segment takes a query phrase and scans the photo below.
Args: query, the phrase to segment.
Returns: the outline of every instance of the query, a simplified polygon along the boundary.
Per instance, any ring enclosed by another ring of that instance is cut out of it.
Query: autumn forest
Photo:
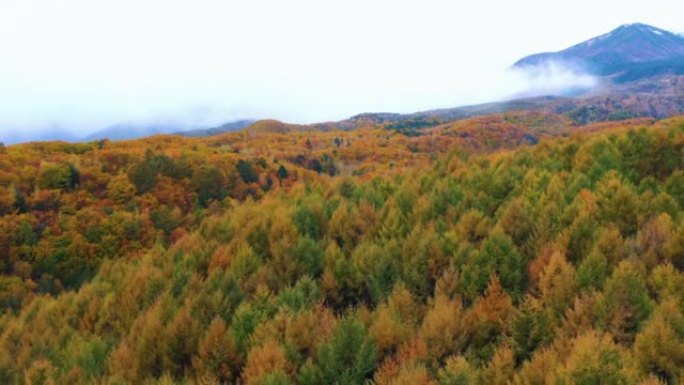
[[[373,122],[352,130],[314,129],[261,120],[242,131],[203,138],[164,135],[129,141],[47,142],[0,147],[0,384],[235,384],[518,385],[551,384],[667,385],[684,383],[684,118],[639,119],[579,125],[560,115],[528,111],[483,116],[411,129]]]

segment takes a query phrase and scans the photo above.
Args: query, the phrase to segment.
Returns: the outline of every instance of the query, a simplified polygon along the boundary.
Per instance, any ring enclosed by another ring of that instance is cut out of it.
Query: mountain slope
[[[323,130],[336,129],[348,130],[362,128],[367,121],[377,121],[377,125],[412,135],[419,135],[423,129],[438,126],[445,123],[481,116],[519,111],[552,113],[567,116],[578,126],[599,122],[623,120],[633,118],[645,118],[662,119],[684,113],[684,77],[678,76],[670,78],[645,79],[638,82],[631,82],[618,88],[618,92],[612,92],[612,88],[604,88],[603,92],[591,93],[581,97],[566,97],[548,96],[519,99],[476,105],[426,111],[409,114],[364,114],[364,120],[360,123],[355,117],[341,121],[314,125],[314,128]]]
[[[252,120],[239,120],[237,121],[229,122],[216,127],[201,129],[196,129],[185,131],[181,131],[176,133],[176,134],[189,137],[203,137],[221,134],[223,133],[241,130],[242,129],[256,122]]]
[[[617,80],[621,82],[640,79],[645,77],[670,73],[684,74],[684,37],[675,34],[658,28],[643,24],[631,24],[622,26],[608,33],[581,43],[559,52],[535,54],[524,58],[515,63],[513,67],[523,69],[531,67],[547,65],[551,63],[558,63],[569,67],[578,69],[597,76],[610,76],[621,75]]]

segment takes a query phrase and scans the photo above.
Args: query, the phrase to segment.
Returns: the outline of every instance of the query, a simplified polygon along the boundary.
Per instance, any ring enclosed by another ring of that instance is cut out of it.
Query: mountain
[[[285,123],[277,120],[269,119],[264,120],[260,120],[255,122],[244,129],[244,132],[249,135],[266,134],[278,133],[283,134],[291,131],[302,130],[308,130],[311,128],[310,126],[294,124]]]
[[[644,24],[628,24],[620,27],[610,32],[558,52],[536,54],[523,58],[514,64],[514,68],[522,69],[559,64],[592,75],[610,77],[617,83],[623,83],[657,75],[676,74],[680,75],[684,74],[684,37],[668,31]]]
[[[684,114],[684,75],[669,79],[654,79],[628,83],[633,92],[608,92],[588,94],[581,97],[545,96],[519,99],[475,105],[425,111],[408,114],[364,113],[362,119],[355,117],[337,122],[315,124],[312,128],[321,130],[340,129],[345,130],[362,128],[373,125],[380,125],[384,128],[401,132],[408,135],[420,135],[422,129],[438,126],[445,123],[467,119],[473,117],[517,111],[523,111],[558,114],[568,117],[577,127],[597,122],[617,121],[635,118],[648,118],[659,119]],[[660,91],[664,89],[671,90],[666,93]]]
[[[205,137],[240,130],[251,125],[256,122],[253,120],[239,120],[237,121],[229,122],[217,127],[198,129],[176,132],[176,134],[189,137]]]
[[[558,52],[534,54],[517,61],[512,67],[532,74],[548,72],[555,66],[563,66],[577,73],[598,77],[597,85],[593,87],[577,86],[572,93],[565,92],[552,96],[518,97],[505,101],[404,114],[372,113],[362,114],[340,122],[319,124],[317,128],[329,128],[350,129],[362,127],[369,124],[384,124],[386,128],[394,129],[411,134],[418,134],[420,129],[475,116],[522,110],[556,113],[567,116],[577,125],[634,118],[651,118],[660,119],[684,113],[684,36],[644,24],[630,24],[619,27],[611,32],[594,38]]]
[[[93,133],[82,139],[85,141],[89,141],[105,139],[116,140],[126,140],[161,134],[167,134],[177,132],[183,130],[184,127],[171,123],[156,123],[148,125],[138,124],[115,124]]]
[[[240,130],[256,122],[252,120],[239,120],[226,123],[216,127],[206,128],[194,128],[189,130],[187,126],[177,123],[131,124],[118,124],[110,126],[87,136],[83,140],[88,141],[104,139],[117,140],[126,140],[161,134],[172,134],[190,137],[203,137]]]
[[[58,125],[55,125],[46,129],[37,131],[29,130],[22,130],[18,129],[10,132],[4,132],[0,129],[0,142],[7,144],[13,144],[40,141],[62,141],[69,142],[78,141],[79,137],[71,131]]]

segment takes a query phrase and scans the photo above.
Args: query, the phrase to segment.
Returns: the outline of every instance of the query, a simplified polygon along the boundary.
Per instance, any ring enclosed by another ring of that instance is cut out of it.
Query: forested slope
[[[410,137],[379,125],[352,131],[313,131],[275,121],[261,121],[241,132],[201,139],[192,139],[175,136],[160,136],[126,142],[97,141],[86,143],[45,142],[0,147],[0,288],[0,309],[19,307],[35,293],[58,293],[65,289],[75,289],[92,277],[103,260],[124,257],[134,258],[157,244],[169,245],[199,225],[205,217],[218,214],[247,199],[258,200],[268,193],[327,177],[348,176],[366,181],[378,175],[391,176],[420,165],[429,164],[435,156],[454,151],[464,154],[483,153],[535,143],[541,138],[568,134],[569,130],[557,117],[521,112],[511,114],[472,119],[431,128]],[[630,124],[651,124],[646,121],[634,120]]]
[[[54,273],[45,281],[63,285],[53,290],[22,286],[39,279],[30,267],[26,277],[15,264],[7,267],[0,291],[5,313],[0,319],[0,383],[53,384],[228,383],[253,384],[522,384],[679,384],[684,377],[684,120],[675,118],[646,128],[606,128],[562,138],[536,132],[537,144],[510,150],[485,134],[486,145],[468,145],[476,129],[439,126],[435,133],[470,132],[463,134],[410,138],[380,130],[361,130],[335,141],[340,133],[287,133],[248,138],[231,136],[200,141],[194,157],[186,156],[191,175],[175,179],[159,167],[151,192],[142,193],[130,177],[148,160],[162,153],[175,165],[188,141],[142,152],[123,171],[95,180],[119,180],[126,188],[107,188],[100,209],[137,217],[151,241],[122,248],[121,255],[98,255],[90,273],[69,286]],[[236,190],[221,190],[221,205],[213,195],[202,202],[198,173],[212,165],[223,179],[234,175]],[[194,193],[179,214],[182,224],[168,231],[154,224],[152,212],[165,206],[174,212],[176,201],[162,202],[179,191]],[[31,247],[23,249],[25,238],[13,241],[14,263],[39,254],[41,242],[60,245],[50,232],[31,235],[26,225]],[[36,197],[29,192],[24,214],[14,208],[5,226],[31,224]],[[83,171],[87,153],[53,162]],[[60,205],[48,223],[57,230],[70,215],[64,212],[64,201]],[[289,173],[281,189],[277,179],[279,164],[300,172],[297,181]],[[75,219],[70,239],[81,233],[87,243],[99,245],[104,238],[87,239],[76,226],[90,223]],[[66,185],[58,185],[59,197],[78,195],[66,176]],[[248,161],[257,177],[246,180],[237,163]],[[324,151],[336,172],[313,169],[313,158],[325,166]],[[65,254],[63,272],[81,268]],[[39,184],[54,174],[42,172],[36,179]],[[160,193],[161,180],[174,187]],[[512,137],[528,145],[523,132]],[[129,194],[117,202],[118,190]],[[8,149],[16,160],[21,151]],[[220,149],[231,149],[224,160]],[[71,246],[77,255],[84,247]],[[115,227],[122,221],[108,218]]]

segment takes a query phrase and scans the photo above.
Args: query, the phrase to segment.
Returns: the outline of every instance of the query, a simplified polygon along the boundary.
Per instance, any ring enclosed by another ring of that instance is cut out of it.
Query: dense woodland
[[[578,127],[558,116],[533,113],[513,113],[419,127],[404,136],[403,127],[371,126],[350,131],[311,131],[266,122],[241,132],[202,139],[163,136],[128,142],[38,143],[5,147],[0,155],[0,384],[366,384],[389,385],[684,384],[684,117],[661,121],[637,120]]]

